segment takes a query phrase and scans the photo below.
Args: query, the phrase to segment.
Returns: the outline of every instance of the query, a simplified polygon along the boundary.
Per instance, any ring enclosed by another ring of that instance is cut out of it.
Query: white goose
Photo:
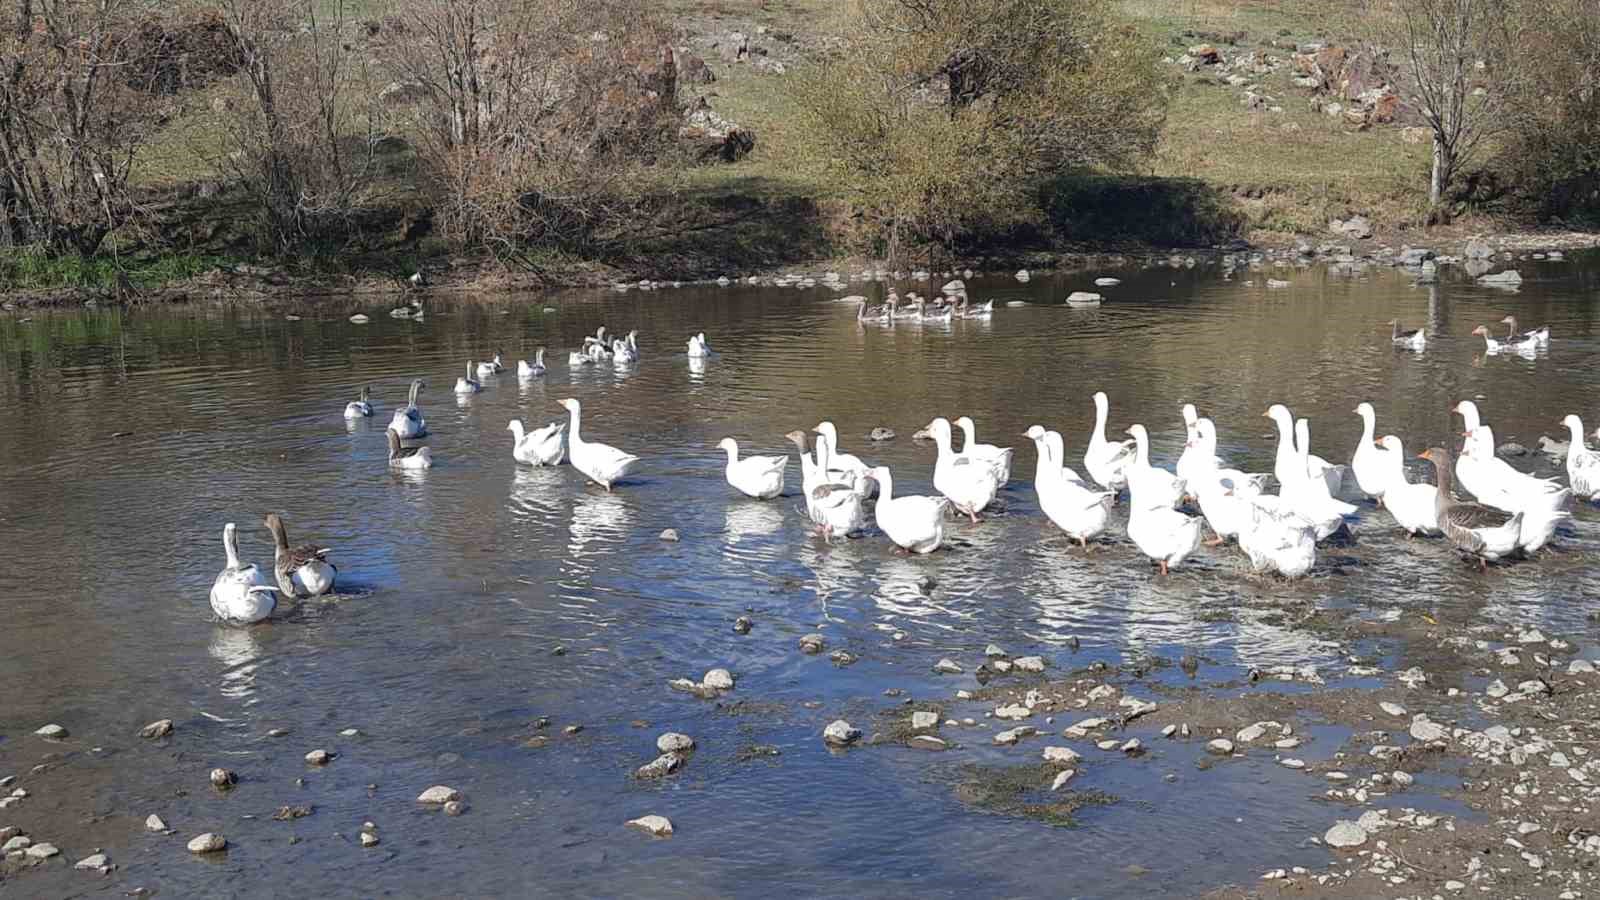
[[[242,564],[238,558],[235,523],[225,523],[223,534],[226,564],[216,578],[210,592],[210,606],[217,617],[226,622],[237,624],[252,624],[268,618],[275,609],[277,587],[271,585],[254,564]]]
[[[1340,529],[1345,517],[1356,513],[1359,508],[1333,498],[1325,479],[1317,476],[1310,460],[1309,447],[1309,424],[1303,417],[1295,422],[1298,465],[1289,472],[1290,480],[1281,484],[1280,496],[1290,509],[1315,527],[1317,539],[1322,541]]]
[[[1250,521],[1239,533],[1239,545],[1249,558],[1255,572],[1274,571],[1289,579],[1303,577],[1314,567],[1316,556],[1316,528],[1291,509],[1280,498],[1269,495],[1248,495],[1251,505]]]
[[[1575,494],[1587,500],[1593,500],[1600,491],[1600,452],[1588,449],[1585,445],[1582,420],[1576,415],[1567,415],[1563,421],[1570,434],[1566,463],[1566,467],[1571,487]]]
[[[349,402],[344,411],[344,418],[349,420],[370,417],[374,414],[370,401],[370,388],[364,385],[357,400]]]
[[[1195,405],[1186,403],[1181,407],[1186,431],[1186,440],[1184,448],[1175,467],[1176,476],[1183,481],[1191,494],[1199,481],[1208,471],[1222,468],[1226,465],[1216,454],[1214,443],[1209,455],[1203,452],[1198,431],[1199,419]]]
[[[828,478],[836,482],[852,483],[857,475],[865,478],[871,469],[858,456],[840,451],[836,426],[830,421],[819,422],[812,431],[819,435],[817,442],[817,453],[819,464],[825,452],[828,460],[825,469]],[[876,497],[878,489],[876,481],[863,481],[863,488],[866,492],[865,497]]]
[[[807,516],[815,525],[822,526],[824,522],[816,508],[812,492],[826,480],[807,447],[807,434],[800,430],[794,430],[784,436],[794,443],[798,451],[802,473],[802,493],[805,502]]]
[[[937,445],[938,453],[933,479],[935,488],[949,500],[952,506],[976,524],[979,520],[979,513],[996,499],[1000,484],[995,471],[988,465],[956,454],[952,449],[952,429],[948,420],[940,417],[930,421],[927,429]]]
[[[830,468],[829,452],[831,445],[826,438],[820,436],[817,445],[817,471],[824,476],[812,490],[809,499],[826,541],[836,534],[848,537],[861,531],[865,526],[866,482],[869,476],[859,471],[844,472]]]
[[[1508,315],[1501,320],[1501,324],[1508,324],[1508,337],[1512,339],[1520,338],[1524,340],[1531,340],[1541,347],[1548,347],[1550,339],[1550,329],[1548,324],[1537,329],[1526,331],[1519,331],[1518,321],[1514,315]]]
[[[620,367],[631,365],[637,362],[637,356],[626,340],[621,338],[612,340],[612,356],[614,365]]]
[[[1437,489],[1433,484],[1409,482],[1404,469],[1404,449],[1400,437],[1386,434],[1380,442],[1385,452],[1382,460],[1387,469],[1388,476],[1384,487],[1385,507],[1400,527],[1411,535],[1437,535],[1441,533],[1437,517]]]
[[[604,443],[584,441],[580,434],[581,405],[577,399],[569,398],[560,402],[571,413],[568,434],[568,458],[573,467],[611,492],[614,483],[627,475],[641,459]]]
[[[394,413],[387,429],[403,439],[416,439],[427,435],[426,423],[417,406],[418,394],[425,384],[419,379],[415,379],[411,382],[408,404]]]
[[[1287,408],[1281,404],[1274,404],[1262,415],[1273,420],[1277,428],[1279,438],[1275,456],[1274,475],[1282,486],[1286,479],[1297,478],[1296,472],[1304,472],[1313,477],[1320,477],[1326,484],[1329,494],[1338,494],[1342,485],[1344,467],[1332,465],[1322,458],[1310,453],[1308,447],[1303,464],[1298,458],[1300,448],[1295,445],[1295,422]]]
[[[1193,480],[1186,481],[1186,488],[1198,501],[1201,511],[1216,537],[1212,545],[1224,543],[1228,538],[1237,538],[1252,522],[1252,498],[1260,493],[1259,476],[1251,476],[1231,468],[1213,466],[1192,470]],[[1200,460],[1215,459],[1216,436],[1214,423],[1208,418],[1199,418],[1194,425],[1195,436],[1191,442]]]
[[[875,523],[898,547],[914,553],[925,554],[938,549],[942,542],[944,511],[949,502],[945,499],[919,495],[894,497],[892,477],[889,469],[881,466],[871,470],[870,475],[879,485],[879,499],[875,508]]]
[[[995,471],[997,479],[1002,487],[1009,482],[1014,451],[1011,447],[1001,448],[991,444],[981,444],[976,442],[975,424],[970,417],[960,416],[954,423],[963,433],[964,439],[961,455],[989,464]]]
[[[1522,512],[1517,547],[1531,553],[1545,547],[1559,525],[1572,520],[1568,508],[1574,492],[1552,479],[1540,479],[1518,471],[1496,455],[1493,431],[1487,424],[1480,424],[1468,432],[1461,457],[1454,466],[1459,478],[1463,470],[1483,492],[1470,488],[1482,504],[1510,513]]]
[[[476,370],[477,375],[480,380],[489,378],[504,371],[504,367],[502,363],[502,355],[497,352],[491,361],[477,363]]]
[[[1074,475],[1069,478],[1061,463],[1061,451],[1043,428],[1036,425],[1029,429],[1028,436],[1033,438],[1038,456],[1035,486],[1041,509],[1049,520],[1082,546],[1105,530],[1113,495],[1110,491],[1096,491],[1088,488]]]
[[[1514,333],[1505,340],[1495,340],[1486,326],[1480,325],[1470,334],[1483,337],[1485,342],[1485,350],[1488,355],[1496,355],[1507,352],[1514,353],[1527,357],[1535,357],[1541,344],[1536,338],[1519,336]]]
[[[1379,506],[1384,505],[1384,492],[1393,472],[1393,465],[1389,459],[1389,452],[1381,447],[1375,436],[1375,412],[1370,403],[1362,402],[1353,411],[1361,417],[1363,425],[1361,438],[1352,456],[1351,469],[1361,490],[1376,500]]]
[[[567,422],[554,422],[526,434],[521,419],[511,419],[507,427],[513,434],[512,457],[519,462],[537,467],[559,465],[565,453]]]
[[[592,364],[595,361],[583,350],[576,350],[569,352],[568,361],[569,367],[575,367]]]
[[[400,438],[392,431],[386,431],[388,446],[387,462],[389,467],[410,470],[420,470],[432,467],[431,449],[425,446],[408,448],[402,446]]]
[[[454,392],[459,395],[466,395],[479,392],[482,386],[479,381],[473,378],[474,364],[470,360],[466,364],[466,374],[456,380]]]
[[[547,370],[544,362],[545,348],[537,348],[534,362],[530,364],[527,360],[519,360],[518,365],[518,377],[522,380],[528,380],[545,375]]]
[[[711,355],[711,351],[705,339],[704,333],[700,333],[688,339],[687,346],[687,355],[692,358],[705,358]]]
[[[771,499],[780,495],[783,490],[787,456],[747,456],[741,460],[737,442],[732,437],[722,439],[718,446],[726,451],[728,459],[725,469],[725,476],[728,483],[747,496],[757,499]]]
[[[1130,511],[1127,529],[1128,535],[1143,553],[1157,562],[1162,575],[1166,575],[1172,567],[1179,565],[1200,546],[1202,535],[1202,521],[1199,517],[1189,516],[1172,508],[1166,492],[1153,496],[1148,493],[1151,487],[1159,487],[1158,480],[1138,477],[1129,471]],[[1143,429],[1135,424],[1130,430]]]
[[[1125,469],[1131,498],[1137,495],[1137,503],[1166,507],[1175,507],[1184,497],[1184,482],[1170,471],[1151,465],[1149,461],[1149,440],[1147,430],[1140,423],[1128,427],[1127,432],[1135,441],[1135,460]]]
[[[1095,422],[1084,457],[1085,468],[1090,478],[1103,487],[1116,491],[1128,485],[1126,469],[1132,462],[1136,453],[1134,441],[1111,443],[1106,440],[1105,431],[1109,406],[1106,393],[1096,392],[1093,397],[1096,410]]]

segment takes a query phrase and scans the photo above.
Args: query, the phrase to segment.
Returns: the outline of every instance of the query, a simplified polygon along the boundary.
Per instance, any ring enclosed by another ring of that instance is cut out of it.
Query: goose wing
[[[286,550],[283,557],[283,566],[291,571],[296,570],[312,562],[324,562],[331,548],[320,548],[314,545],[306,544]]]
[[[1444,512],[1444,516],[1451,525],[1458,528],[1473,530],[1492,529],[1503,526],[1512,518],[1512,514],[1477,503],[1454,503]]]

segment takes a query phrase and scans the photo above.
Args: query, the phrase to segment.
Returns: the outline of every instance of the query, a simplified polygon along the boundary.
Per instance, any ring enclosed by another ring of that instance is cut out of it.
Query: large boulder
[[[699,159],[704,162],[735,162],[747,155],[755,147],[756,137],[754,132],[726,119],[714,111],[703,97],[697,100],[685,117],[679,131],[680,138],[695,147]]]

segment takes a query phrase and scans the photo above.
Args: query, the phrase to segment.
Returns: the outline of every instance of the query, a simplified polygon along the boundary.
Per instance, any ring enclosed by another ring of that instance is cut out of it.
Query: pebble
[[[942,658],[933,666],[933,671],[940,674],[961,674],[964,670],[959,664],[947,658]]]
[[[683,758],[676,753],[667,752],[661,755],[651,762],[639,767],[634,774],[637,779],[651,779],[663,777],[676,771],[683,764]]]
[[[274,738],[280,738],[286,736],[291,733],[290,730],[283,728],[274,728],[267,731],[267,736]]]
[[[1046,666],[1045,662],[1041,657],[1035,656],[1024,657],[1014,660],[1014,666],[1019,670],[1025,672],[1036,673],[1043,672]]]
[[[752,630],[753,624],[751,619],[744,616],[740,616],[735,621],[733,625],[733,629],[735,633],[743,635],[748,633]]]
[[[99,870],[106,869],[109,864],[108,857],[102,853],[97,853],[77,862],[73,868],[80,870]]]
[[[1485,686],[1485,694],[1490,697],[1498,699],[1504,697],[1510,692],[1508,687],[1500,679],[1496,679]]]
[[[26,850],[32,843],[31,839],[25,836],[20,835],[16,835],[7,840],[3,845],[0,845],[0,850],[7,854],[18,851]]]
[[[1411,774],[1401,770],[1397,770],[1391,773],[1390,778],[1395,785],[1399,787],[1407,787],[1414,783],[1414,778]]]
[[[438,785],[429,788],[417,797],[417,802],[431,804],[441,804],[453,801],[459,800],[461,796],[459,791],[447,786]]]
[[[1234,749],[1234,745],[1232,741],[1222,738],[1209,741],[1206,746],[1208,752],[1218,755],[1229,755],[1233,753]]]
[[[1170,724],[1162,728],[1161,733],[1162,737],[1167,738],[1172,738],[1176,733],[1179,727],[1175,724]]]
[[[732,690],[735,685],[735,680],[728,670],[721,668],[715,668],[705,673],[702,682],[706,687],[717,690]]]
[[[210,781],[214,786],[224,789],[231,787],[238,782],[237,775],[229,770],[221,768],[216,768],[210,771],[209,777]]]
[[[994,735],[993,742],[998,745],[1006,745],[1015,744],[1020,738],[1030,736],[1036,733],[1036,729],[1030,726],[1021,726],[1016,728],[999,732]]]
[[[1386,701],[1380,703],[1380,707],[1385,714],[1395,717],[1403,717],[1407,715],[1406,709],[1401,705],[1391,702]]]
[[[1048,746],[1043,749],[1042,756],[1044,762],[1065,765],[1071,765],[1081,760],[1081,756],[1075,751],[1070,748],[1061,746]]]
[[[463,801],[454,800],[445,803],[443,806],[443,812],[448,816],[454,817],[462,815],[466,810],[466,806]]]
[[[144,726],[140,732],[140,736],[147,739],[158,739],[171,735],[174,730],[174,722],[170,719],[161,719]]]
[[[361,732],[355,728],[347,728],[339,732],[341,737],[352,738],[361,736]]]
[[[1021,705],[1012,705],[999,707],[994,712],[995,717],[1010,720],[1018,720],[1030,717],[1033,712],[1031,708]]]
[[[1448,733],[1444,727],[1429,720],[1421,714],[1414,718],[1409,730],[1410,735],[1413,739],[1424,743],[1443,740],[1447,737]]]
[[[26,853],[29,858],[42,860],[53,857],[59,854],[59,849],[53,844],[46,842],[39,842],[27,848]]]
[[[157,815],[153,814],[148,816],[145,822],[145,826],[148,831],[155,832],[166,832],[169,830],[167,824]]]
[[[1346,820],[1340,820],[1326,832],[1323,839],[1328,846],[1336,848],[1349,848],[1358,847],[1364,844],[1368,838],[1367,832],[1357,823]]]
[[[912,714],[912,727],[917,730],[924,730],[938,727],[939,720],[938,715],[932,712],[922,711],[917,711]]]
[[[687,735],[674,732],[668,732],[660,735],[655,742],[659,751],[663,753],[683,753],[694,749],[695,743],[693,739]]]
[[[324,749],[316,749],[307,753],[304,758],[307,764],[318,766],[322,766],[328,764],[335,756]]]
[[[1449,891],[1458,892],[1464,890],[1467,884],[1457,880],[1447,880],[1444,884],[1444,888]]]
[[[1527,835],[1539,832],[1543,829],[1539,824],[1531,822],[1521,822],[1517,828],[1518,835]]]
[[[989,664],[995,672],[1003,674],[1010,672],[1014,665],[1009,660],[1003,659],[993,659]]]
[[[1235,738],[1239,743],[1250,743],[1258,740],[1265,735],[1266,728],[1261,723],[1256,723],[1247,726],[1236,733]]]
[[[673,835],[673,824],[667,818],[657,815],[647,815],[636,819],[631,820],[625,823],[629,826],[641,829],[652,835],[660,837]]]
[[[986,658],[993,659],[1004,658],[1008,656],[1007,652],[1002,648],[995,644],[991,643],[986,646],[984,653]]]
[[[848,746],[859,740],[861,736],[860,730],[853,727],[846,721],[841,719],[830,723],[824,730],[823,739],[826,744],[839,747]]]
[[[1133,738],[1121,745],[1120,750],[1124,753],[1130,755],[1137,755],[1143,752],[1144,748],[1141,741],[1137,738]]]
[[[843,667],[851,665],[858,661],[858,657],[844,650],[837,650],[829,655],[829,659],[838,667]]]
[[[1294,758],[1284,758],[1279,761],[1281,766],[1297,770],[1305,768],[1306,763],[1302,760]]]
[[[825,648],[825,640],[823,636],[819,634],[814,633],[803,636],[799,640],[799,649],[804,653],[813,655],[821,653]]]
[[[367,848],[377,846],[380,842],[379,836],[371,831],[362,831],[360,835],[360,842],[362,847]]]
[[[9,787],[16,781],[16,776],[8,775],[9,776],[0,777],[0,789]]]
[[[667,528],[660,533],[659,539],[664,542],[680,542],[680,537],[678,531],[672,528]]]
[[[908,741],[908,746],[914,749],[919,749],[929,751],[942,751],[948,748],[948,744],[942,739],[932,735],[916,735]]]
[[[1096,743],[1097,748],[1103,751],[1110,751],[1118,749],[1119,743],[1114,739],[1105,739]]]
[[[572,724],[563,728],[563,733],[569,736],[576,735],[582,732],[585,727],[581,724]]]
[[[214,833],[204,833],[192,839],[187,845],[188,852],[195,854],[203,854],[222,851],[227,848],[227,842],[224,836]]]
[[[34,732],[35,735],[46,739],[57,740],[63,739],[69,736],[69,732],[63,727],[54,723],[43,726]]]

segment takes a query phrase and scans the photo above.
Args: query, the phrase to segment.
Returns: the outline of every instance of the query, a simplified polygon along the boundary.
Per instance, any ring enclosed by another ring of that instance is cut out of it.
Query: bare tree
[[[129,72],[146,48],[137,39],[134,18],[146,8],[133,0],[11,0],[12,25],[0,46],[0,211],[8,222],[7,235],[12,242],[41,245],[53,252],[74,252],[86,258],[98,252],[109,235],[135,218],[138,210],[128,183],[134,160],[154,127],[155,105],[149,92],[137,88]]]
[[[1380,28],[1379,41],[1400,47],[1409,66],[1410,85],[1421,114],[1434,135],[1429,197],[1431,220],[1446,219],[1445,194],[1485,142],[1508,124],[1503,104],[1516,73],[1509,58],[1515,43],[1511,5],[1506,0],[1376,0],[1368,21]]]

